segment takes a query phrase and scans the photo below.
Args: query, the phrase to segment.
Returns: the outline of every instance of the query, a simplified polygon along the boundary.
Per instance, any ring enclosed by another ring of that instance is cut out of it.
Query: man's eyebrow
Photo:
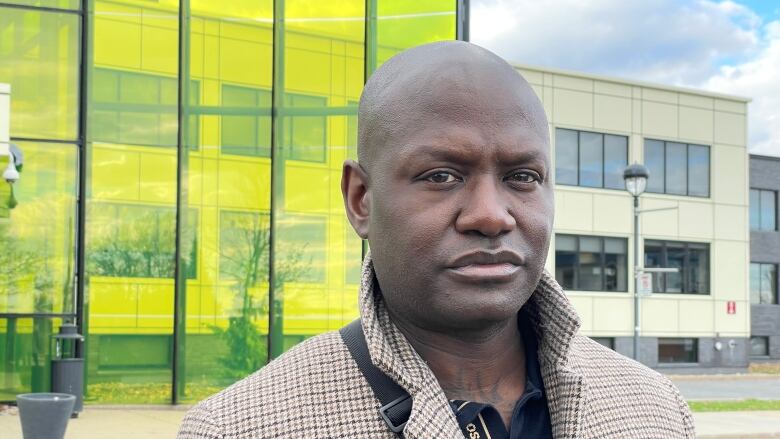
[[[481,157],[482,153],[478,147],[454,144],[449,145],[411,144],[401,145],[397,153],[401,159],[406,159],[411,157],[420,158],[420,155],[427,156],[428,159],[436,160],[449,161],[457,163],[469,162],[477,160]],[[515,165],[533,162],[548,163],[546,154],[540,149],[525,150],[508,152],[504,151],[499,153],[499,157],[503,163]]]

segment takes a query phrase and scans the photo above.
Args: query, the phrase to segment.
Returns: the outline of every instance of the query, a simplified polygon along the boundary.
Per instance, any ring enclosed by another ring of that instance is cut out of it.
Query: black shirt
[[[525,322],[525,318],[518,317],[518,325],[525,345],[526,361],[526,384],[524,392],[516,403],[511,419],[509,432],[506,428],[498,412],[492,405],[471,401],[451,400],[450,403],[465,437],[471,439],[489,439],[552,438],[550,418],[537,354],[538,344],[532,328]]]

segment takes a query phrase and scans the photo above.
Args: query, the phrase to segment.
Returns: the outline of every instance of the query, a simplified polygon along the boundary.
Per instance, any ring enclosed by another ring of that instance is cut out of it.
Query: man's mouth
[[[511,250],[501,250],[499,251],[479,251],[467,253],[457,257],[448,265],[447,271],[462,281],[473,282],[506,282],[512,280],[525,262],[523,257]]]

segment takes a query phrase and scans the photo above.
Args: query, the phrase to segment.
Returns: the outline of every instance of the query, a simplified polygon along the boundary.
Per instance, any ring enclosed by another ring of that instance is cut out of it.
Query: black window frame
[[[559,237],[568,237],[575,238],[576,242],[576,261],[574,267],[574,287],[568,287],[560,280],[556,279],[564,289],[576,291],[590,291],[616,293],[627,293],[629,288],[628,273],[628,239],[620,237],[584,235],[564,234],[556,234],[556,244]],[[599,261],[599,265],[601,269],[601,289],[581,289],[578,280],[580,268],[581,238],[594,238],[599,239],[599,246],[600,250]],[[626,281],[625,289],[606,290],[607,283],[606,274],[606,239],[612,239],[621,240],[625,243],[626,271],[625,275]],[[555,272],[557,273],[557,247],[556,250],[556,268]]]
[[[654,268],[656,267],[647,265],[647,248],[652,245],[660,245],[662,249],[661,267],[668,267],[668,252],[667,248],[669,243],[682,244],[685,252],[683,267],[681,271],[682,279],[682,291],[666,291],[666,281],[667,273],[653,273],[653,293],[666,294],[712,295],[712,281],[711,283],[712,267],[711,247],[709,243],[695,242],[689,242],[669,240],[645,239],[643,247],[644,266],[648,268]],[[707,254],[707,259],[706,292],[696,292],[690,291],[690,251],[692,247],[700,247],[705,247]],[[658,289],[660,285],[664,285],[662,289]]]
[[[699,338],[693,337],[660,337],[657,339],[658,353],[658,365],[664,365],[699,364],[700,344]],[[669,341],[674,339],[675,341],[682,340],[693,340],[693,355],[697,361],[661,361],[661,345],[664,343],[661,341]]]
[[[750,304],[753,305],[776,305],[780,304],[780,264],[770,262],[750,261],[749,274],[749,282]],[[754,303],[752,293],[753,289],[752,280],[752,271],[753,265],[759,266],[759,273],[761,273],[762,266],[770,266],[774,268],[775,272],[775,283],[773,287],[772,295],[775,301],[768,303],[761,301],[761,292],[759,292],[759,301]]]
[[[749,214],[750,230],[752,231],[769,232],[778,230],[778,191],[770,189],[756,188],[751,187],[749,191],[749,195],[755,191],[758,195],[758,205],[756,206],[757,214],[756,214],[759,226],[757,229],[753,227],[752,223],[753,211],[753,205],[750,203],[749,210]],[[774,224],[772,228],[762,228],[762,212],[761,205],[762,193],[771,191],[774,204]],[[752,198],[750,195],[749,200]]]
[[[663,145],[663,167],[664,165],[663,175],[657,176],[651,170],[649,179],[660,179],[663,186],[663,191],[659,192],[652,190],[650,186],[647,187],[647,193],[663,194],[677,196],[682,196],[702,198],[710,198],[712,193],[712,146],[709,145],[666,140],[655,138],[644,138],[643,164],[647,162],[647,141],[661,142]],[[686,151],[686,161],[685,165],[686,173],[686,187],[685,194],[673,193],[669,192],[666,185],[666,176],[668,167],[667,158],[667,143],[684,144]],[[691,162],[690,158],[691,152],[691,146],[708,148],[708,170],[707,195],[690,194],[691,166]]]
[[[765,359],[770,357],[770,336],[751,336],[749,339],[749,358],[761,359]],[[761,339],[765,340],[765,353],[761,354],[753,354],[753,339]]]
[[[625,190],[624,184],[619,187],[606,186],[606,177],[605,166],[606,168],[605,135],[626,138],[626,147],[624,164],[624,168],[628,166],[628,162],[630,146],[630,138],[628,135],[582,130],[560,127],[555,127],[556,145],[556,149],[555,153],[557,158],[558,144],[558,131],[563,130],[577,133],[577,184],[566,183],[558,182],[556,177],[555,185],[575,187],[581,187],[595,189],[620,190],[621,191]],[[601,144],[601,170],[602,182],[601,186],[582,185],[581,168],[582,167],[580,150],[581,146],[581,133],[586,133],[600,135],[602,139]],[[557,177],[557,159],[556,164],[555,173]]]
[[[597,343],[614,351],[615,349],[615,337],[606,337],[596,336],[592,336],[590,338]]]

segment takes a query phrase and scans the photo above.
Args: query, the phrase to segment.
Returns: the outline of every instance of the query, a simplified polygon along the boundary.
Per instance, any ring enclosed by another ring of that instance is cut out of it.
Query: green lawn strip
[[[688,403],[692,411],[699,412],[728,411],[751,411],[774,410],[780,410],[780,400],[770,400],[748,399],[742,400],[712,401],[689,401]]]

